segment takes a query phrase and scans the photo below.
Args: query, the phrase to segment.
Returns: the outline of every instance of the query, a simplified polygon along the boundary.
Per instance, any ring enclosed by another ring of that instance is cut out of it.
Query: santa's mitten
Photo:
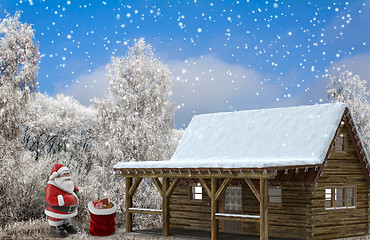
[[[80,199],[81,199],[80,195],[78,191],[74,191],[74,192],[79,200]]]

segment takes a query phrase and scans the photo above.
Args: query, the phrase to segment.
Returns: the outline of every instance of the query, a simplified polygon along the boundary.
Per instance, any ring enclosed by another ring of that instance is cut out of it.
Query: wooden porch
[[[133,172],[129,170],[121,171],[121,175],[126,178],[125,205],[125,216],[126,232],[132,232],[132,215],[137,213],[142,214],[153,214],[162,215],[163,219],[162,236],[170,236],[170,211],[169,204],[171,195],[181,178],[192,179],[199,181],[210,200],[211,213],[209,217],[211,224],[211,239],[214,240],[220,239],[219,220],[243,221],[260,222],[260,239],[264,240],[268,239],[268,180],[273,178],[273,173],[265,171],[244,171],[240,169],[215,169],[208,169],[205,171],[199,169],[185,171],[170,170],[167,174],[160,170],[162,174],[155,174],[155,170],[143,169],[138,169]],[[246,182],[259,202],[260,215],[229,214],[222,213],[219,208],[219,202],[228,187],[231,183],[233,179],[240,179]],[[162,209],[151,209],[135,208],[132,204],[132,198],[140,183],[144,177],[151,179],[162,197]],[[255,184],[255,180],[259,180],[259,185]]]
[[[189,239],[208,240],[211,238],[211,232],[207,231],[191,230],[185,229],[171,228],[171,237],[181,240]],[[241,234],[229,233],[220,232],[219,235],[219,240],[256,240],[260,239],[259,236],[254,236]],[[162,234],[162,229],[160,228],[155,228],[157,229],[135,230],[134,232],[151,235],[157,236],[161,236]],[[271,237],[268,239],[273,240],[288,240],[290,239],[282,238],[277,238]]]

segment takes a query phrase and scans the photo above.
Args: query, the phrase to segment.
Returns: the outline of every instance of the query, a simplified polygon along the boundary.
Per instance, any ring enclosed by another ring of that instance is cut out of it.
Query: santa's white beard
[[[69,193],[72,194],[74,189],[74,184],[72,180],[72,177],[57,177],[59,178],[55,178],[55,182],[58,188],[59,188],[64,191]]]

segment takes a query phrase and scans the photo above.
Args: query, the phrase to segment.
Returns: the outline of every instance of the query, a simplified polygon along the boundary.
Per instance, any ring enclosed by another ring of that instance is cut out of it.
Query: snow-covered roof
[[[193,117],[175,153],[169,161],[139,162],[118,163],[113,168],[258,168],[288,166],[311,165],[321,164],[324,160],[347,105],[342,103],[333,103],[317,105],[242,111],[198,115]]]

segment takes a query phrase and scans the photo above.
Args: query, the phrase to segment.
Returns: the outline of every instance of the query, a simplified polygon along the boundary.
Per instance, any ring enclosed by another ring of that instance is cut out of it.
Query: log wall
[[[289,184],[281,184],[282,192],[282,205],[269,205],[268,215],[269,225],[269,237],[276,237],[294,239],[306,239],[309,237],[307,217],[308,207],[309,201],[308,196],[309,186],[298,184],[293,185]],[[259,203],[251,191],[247,186],[243,186],[243,212],[247,214],[258,215],[259,213]],[[252,235],[259,235],[259,223],[243,222],[243,234]]]
[[[308,228],[307,216],[309,200],[308,197],[309,186],[298,184],[294,186],[287,184],[282,186],[283,206],[269,206],[268,218],[269,220],[269,236],[274,237],[278,237],[294,239],[307,239],[309,235]],[[210,200],[205,192],[203,192],[203,201],[195,201],[189,200],[189,187],[186,185],[185,180],[181,180],[171,196],[170,203],[170,228],[196,229],[210,231],[210,217],[211,213]],[[242,186],[243,198],[243,210],[242,214],[255,215],[260,215],[259,210],[260,206],[258,201],[244,180],[234,180],[231,186]],[[242,234],[251,235],[259,235],[260,227],[259,222],[242,222]],[[219,203],[220,212],[223,212],[224,201],[222,197]],[[219,227],[221,233],[223,230],[223,221],[219,220]]]
[[[188,180],[181,179],[179,183],[173,192],[170,198],[170,228],[197,229],[207,231],[211,231],[211,203],[210,199],[207,195],[203,189],[202,195],[204,200],[189,200],[189,187],[186,181]],[[192,182],[192,180],[189,181]]]
[[[360,236],[368,234],[368,210],[369,204],[368,193],[369,193],[366,176],[360,161],[358,158],[356,151],[348,130],[345,126],[342,126],[339,131],[347,137],[347,153],[339,153],[334,150],[334,146],[331,150],[324,166],[321,174],[315,186],[310,189],[310,212],[309,212],[311,228],[311,239],[329,239],[356,236]],[[357,190],[356,199],[356,209],[347,209],[325,210],[325,187],[340,187],[342,186],[355,186]]]

